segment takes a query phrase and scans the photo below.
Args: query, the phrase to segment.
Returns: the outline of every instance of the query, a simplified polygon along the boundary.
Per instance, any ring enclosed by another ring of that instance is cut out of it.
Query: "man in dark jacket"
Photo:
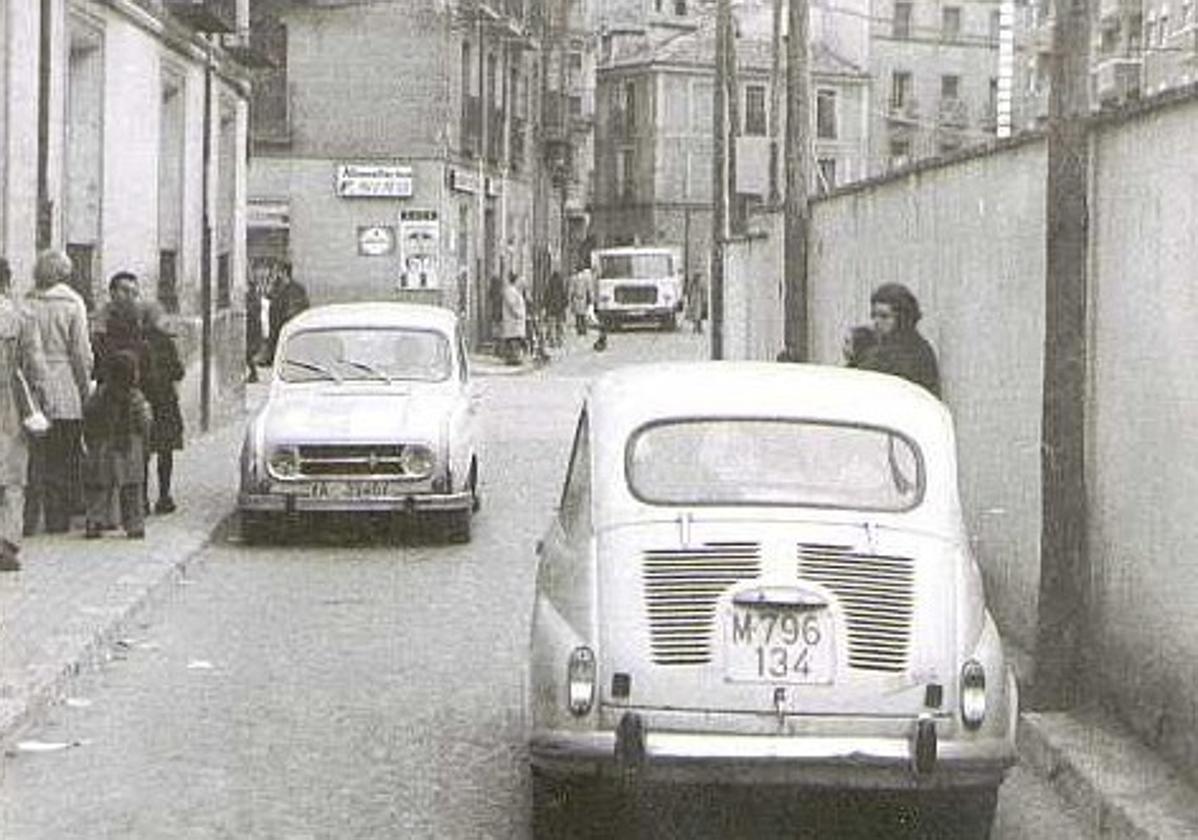
[[[270,334],[268,340],[268,345],[271,359],[273,359],[282,327],[293,317],[309,307],[309,299],[305,287],[292,277],[290,265],[283,263],[278,271],[270,295],[269,318]]]
[[[878,342],[864,353],[857,366],[863,369],[899,376],[923,387],[936,396],[940,397],[940,382],[937,360],[933,349],[915,327],[922,316],[917,299],[904,285],[888,282],[877,288],[871,296],[871,316]]]

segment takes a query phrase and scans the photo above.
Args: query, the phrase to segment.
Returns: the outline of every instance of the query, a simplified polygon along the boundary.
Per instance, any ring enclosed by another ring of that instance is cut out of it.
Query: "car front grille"
[[[657,287],[652,285],[620,285],[615,288],[614,296],[617,303],[624,304],[654,304],[657,300]]]
[[[351,445],[300,445],[299,450],[299,476],[309,478],[356,477],[399,478],[406,477],[401,464],[404,447],[398,444],[355,444]]]
[[[910,558],[857,553],[847,546],[800,544],[798,548],[798,577],[823,585],[835,595],[843,611],[847,624],[849,655],[849,665],[855,669],[888,672],[902,672],[906,667],[914,607],[914,584],[915,564]]]
[[[759,577],[761,570],[761,546],[755,542],[709,542],[698,548],[650,550],[644,551],[642,568],[645,598],[650,628],[652,661],[660,665],[702,665],[711,661],[712,637],[717,599],[733,584]]]

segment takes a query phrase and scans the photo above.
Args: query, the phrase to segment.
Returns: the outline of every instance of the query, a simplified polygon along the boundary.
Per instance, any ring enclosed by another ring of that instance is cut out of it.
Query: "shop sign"
[[[450,186],[452,190],[461,192],[472,193],[477,193],[479,190],[479,174],[474,171],[454,168],[450,170]]]
[[[395,248],[395,227],[390,225],[358,226],[358,255],[371,257],[384,256],[394,253]]]
[[[341,197],[351,197],[405,198],[412,196],[413,186],[412,168],[408,166],[339,164],[336,169],[335,184],[336,194]]]
[[[399,289],[439,289],[439,243],[440,235],[438,213],[434,210],[406,210],[400,212],[399,240],[401,267],[398,283]]]

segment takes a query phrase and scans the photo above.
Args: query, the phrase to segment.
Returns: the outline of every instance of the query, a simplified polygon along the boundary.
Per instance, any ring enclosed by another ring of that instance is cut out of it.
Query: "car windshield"
[[[910,440],[892,431],[876,427],[797,420],[720,418],[655,423],[642,429],[629,440],[626,456],[627,477],[632,493],[648,503],[673,505],[795,505],[878,511],[905,511],[919,504],[925,487],[921,455]]]
[[[667,254],[629,254],[607,255],[600,257],[600,278],[667,277],[671,275],[671,257]]]
[[[389,383],[396,380],[441,381],[449,377],[452,367],[451,345],[446,337],[438,331],[409,328],[330,328],[304,330],[291,335],[283,351],[280,376],[286,382],[372,380]]]

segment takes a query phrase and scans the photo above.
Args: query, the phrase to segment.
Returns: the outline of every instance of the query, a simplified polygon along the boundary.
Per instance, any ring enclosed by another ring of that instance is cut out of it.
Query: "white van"
[[[593,250],[591,258],[596,316],[605,328],[612,328],[625,322],[654,320],[667,330],[674,330],[683,305],[683,282],[681,261],[677,249],[667,247],[629,246]]]

